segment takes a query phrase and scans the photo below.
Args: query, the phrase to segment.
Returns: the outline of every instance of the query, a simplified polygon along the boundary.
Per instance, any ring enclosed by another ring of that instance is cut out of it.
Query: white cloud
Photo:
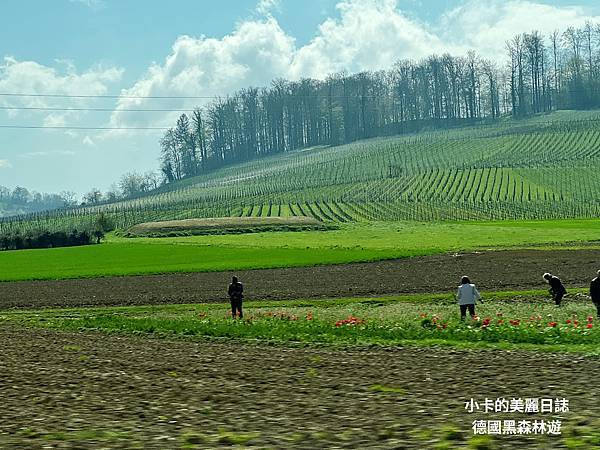
[[[390,68],[398,59],[420,59],[435,53],[465,54],[470,49],[486,57],[502,60],[506,58],[505,41],[515,35],[536,28],[544,33],[571,25],[581,25],[586,20],[599,18],[589,16],[583,8],[553,6],[526,0],[468,0],[459,7],[447,12],[437,23],[424,23],[403,11],[399,0],[339,0],[337,6],[338,16],[323,20],[311,41],[299,48],[294,40],[268,12],[279,3],[275,0],[263,0],[258,3],[257,10],[267,15],[263,19],[243,21],[233,32],[221,39],[185,36],[177,38],[164,62],[152,65],[144,76],[130,88],[122,91],[123,95],[146,96],[224,96],[238,89],[250,86],[266,86],[275,78],[299,79],[303,77],[323,78],[332,73],[342,71],[354,72]],[[177,114],[129,114],[121,110],[136,107],[152,107],[157,105],[150,100],[121,98],[111,118],[111,126],[161,126],[174,123]],[[169,108],[189,109],[206,101],[196,99],[181,99],[171,102]]]
[[[536,30],[544,35],[548,35],[555,30],[564,30],[570,26],[578,27],[584,25],[587,20],[600,21],[600,16],[589,15],[584,8],[577,6],[556,6],[524,0],[512,0],[508,1],[494,0],[484,2],[479,0],[468,0],[459,7],[446,13],[441,21],[440,34],[445,40],[450,40],[463,47],[472,49],[490,59],[506,59],[506,41],[512,39],[515,35]]]
[[[145,75],[130,88],[122,91],[122,96],[223,96],[244,87],[269,85],[274,78],[298,79],[304,77],[324,78],[332,72],[342,70],[355,71],[388,68],[398,59],[414,57],[449,48],[423,25],[411,20],[398,9],[396,0],[343,0],[338,5],[340,19],[329,19],[324,22],[311,42],[299,49],[295,44],[295,39],[284,31],[273,17],[243,22],[230,34],[221,39],[184,36],[177,39],[164,62],[150,67]],[[155,105],[151,100],[122,98],[111,118],[111,126],[155,126],[173,123],[177,114],[155,115],[132,115],[121,110],[130,108]],[[203,101],[181,99],[170,103],[171,108],[189,109]],[[276,1],[262,2],[258,6],[274,6]]]
[[[66,125],[66,117],[69,113],[53,113],[46,116],[43,121],[43,126],[50,127],[62,127]]]
[[[269,15],[275,10],[279,8],[281,0],[260,0],[258,4],[257,3],[256,11],[260,14],[265,15]]]
[[[7,55],[0,63],[0,92],[7,93],[77,95],[103,95],[109,91],[109,87],[121,80],[123,69],[112,67],[106,68],[99,66],[79,73],[73,64],[67,64],[62,72],[55,68],[46,66],[33,61],[20,61]],[[80,119],[85,113],[76,111],[52,112],[15,110],[11,110],[7,112],[9,118],[26,120],[30,118],[41,119],[44,125],[53,126],[61,126]],[[56,105],[56,99],[45,97],[15,97],[5,96],[0,98],[0,105],[7,107],[47,107]],[[85,107],[91,105],[95,100],[82,98],[78,99],[69,99],[69,107]]]
[[[82,141],[84,145],[92,147],[96,145],[93,139],[88,135],[86,135]]]
[[[0,169],[5,169],[12,168],[12,165],[8,160],[4,159],[0,159]]]
[[[95,10],[101,9],[105,7],[106,5],[104,1],[105,0],[68,0],[72,3],[78,3],[83,4],[88,7]]]
[[[145,76],[128,89],[122,91],[122,96],[210,96],[225,95],[242,88],[250,86],[263,86],[275,78],[286,75],[295,51],[294,39],[285,33],[274,18],[268,18],[263,21],[251,21],[243,23],[233,32],[221,39],[184,36],[178,38],[172,46],[172,50],[162,65],[155,64],[149,68]],[[152,100],[121,98],[111,120],[111,125],[118,126],[126,123],[130,125],[163,125],[167,122],[157,114],[130,114],[121,110],[143,106],[156,107]],[[200,104],[201,100],[189,100],[181,99],[170,102],[168,108],[188,109]]]
[[[72,156],[76,154],[76,152],[71,150],[55,150],[51,151],[36,151],[24,153],[18,156],[21,158],[28,159],[36,159],[50,157],[54,158],[57,156]]]
[[[346,70],[350,72],[388,68],[398,59],[425,57],[432,53],[455,50],[452,45],[444,42],[430,30],[428,26],[411,18],[399,9],[397,0],[343,0],[338,3],[337,8],[340,14],[340,19],[329,18],[321,24],[318,33],[311,42],[297,51],[290,73],[295,78],[309,76],[321,78],[332,72]]]
[[[0,64],[0,91],[5,92],[16,92],[40,94],[44,93],[76,95],[81,94],[97,95],[106,94],[109,84],[118,82],[121,78],[123,69],[113,67],[109,68],[95,67],[78,74],[74,65],[68,64],[64,73],[60,73],[54,68],[42,65],[33,61],[20,61],[10,56],[5,56]],[[34,105],[43,101],[38,99],[29,99],[28,102]]]
[[[19,157],[27,159],[35,158],[40,157],[44,157],[49,155],[49,152],[45,151],[36,151],[34,152],[29,152],[19,155]]]

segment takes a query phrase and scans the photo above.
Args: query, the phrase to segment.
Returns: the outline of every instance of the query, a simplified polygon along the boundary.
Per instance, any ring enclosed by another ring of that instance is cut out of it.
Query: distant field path
[[[581,250],[514,250],[452,255],[440,255],[388,261],[302,268],[254,270],[235,272],[246,285],[247,299],[285,299],[425,293],[452,292],[461,275],[468,274],[482,291],[544,289],[541,276],[546,270],[555,273],[569,286],[584,288],[600,266],[600,250],[585,249]],[[27,307],[67,307],[105,305],[134,305],[168,303],[185,303],[226,301],[225,290],[232,272],[214,272],[125,277],[47,281],[9,282],[0,283],[0,308]]]

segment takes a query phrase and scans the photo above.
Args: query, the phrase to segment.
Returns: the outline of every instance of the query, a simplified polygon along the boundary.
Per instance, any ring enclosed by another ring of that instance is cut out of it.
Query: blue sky
[[[174,41],[181,35],[202,36],[221,38],[231,32],[240,22],[260,17],[256,10],[258,0],[180,0],[174,1],[152,0],[103,0],[99,1],[41,0],[8,1],[2,3],[3,16],[16,19],[9,20],[0,27],[0,56],[10,55],[19,60],[33,60],[45,65],[57,66],[56,60],[72,60],[80,69],[97,64],[112,65],[127,68],[122,81],[132,83],[155,61],[161,61],[168,53]],[[318,25],[328,16],[335,14],[336,0],[308,0],[315,6],[307,8],[302,0],[287,0],[272,11],[283,28],[296,38],[301,46],[313,37]]]
[[[0,93],[52,93],[56,94],[205,95],[225,94],[248,85],[266,85],[275,77],[297,78],[305,76],[322,77],[333,71],[388,68],[398,58],[417,58],[446,51],[460,54],[472,49],[502,62],[505,40],[514,34],[532,30],[532,24],[545,33],[589,20],[600,22],[600,6],[596,0],[527,1],[523,0],[185,0],[7,0],[2,2],[2,26],[0,30]],[[68,189],[82,193],[95,186],[105,190],[127,171],[144,172],[158,167],[160,133],[50,130],[17,130],[0,128],[0,185],[12,187],[19,185],[49,193]],[[0,106],[87,107],[112,109],[108,112],[57,113],[0,110],[0,125],[116,126],[170,126],[177,114],[127,113],[118,110],[134,107],[187,109],[198,105],[198,101],[170,101],[118,99],[78,99],[0,97]]]

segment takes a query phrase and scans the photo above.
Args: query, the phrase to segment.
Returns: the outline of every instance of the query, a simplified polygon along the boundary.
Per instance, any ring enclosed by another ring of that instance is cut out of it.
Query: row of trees
[[[39,193],[20,186],[10,189],[0,185],[0,217],[38,212],[48,210],[72,207],[79,205],[93,205],[105,202],[113,202],[123,199],[139,196],[158,188],[164,182],[158,172],[150,171],[142,174],[131,172],[122,176],[118,183],[114,183],[106,193],[97,188],[93,188],[82,196],[80,201],[76,192],[64,191],[58,194]]]
[[[161,141],[161,169],[167,182],[172,182],[226,165],[266,155],[317,145],[335,145],[382,135],[389,135],[418,130],[426,125],[442,126],[485,117],[489,103],[492,117],[499,116],[499,93],[495,83],[487,96],[482,92],[483,86],[478,83],[478,60],[471,54],[468,58],[432,57],[419,64],[404,62],[398,64],[394,70],[351,75],[341,74],[331,76],[323,81],[307,79],[296,82],[276,79],[269,89],[247,88],[226,98],[218,98],[204,108],[197,108],[190,119],[185,113],[179,118],[175,127],[167,131]]]
[[[33,249],[62,247],[87,245],[92,244],[99,244],[104,237],[106,232],[114,230],[115,226],[113,220],[104,213],[99,213],[92,222],[67,232],[60,230],[50,230],[46,227],[29,230],[25,232],[19,231],[8,231],[0,233],[0,250],[10,250]]]
[[[549,37],[544,37],[538,32],[527,33],[517,36],[506,44],[510,58],[507,87],[503,90],[510,96],[504,102],[510,106],[513,116],[519,117],[555,109],[587,109],[600,107],[600,24],[587,23],[583,28],[578,29],[571,27],[562,33],[555,31]]]
[[[104,192],[97,188],[93,188],[82,196],[82,205],[96,205],[105,202],[113,202],[142,195],[156,189],[165,182],[158,172],[151,171],[142,174],[130,172],[122,176],[118,183],[113,183],[109,190]]]
[[[522,34],[507,42],[509,64],[505,67],[471,53],[463,57],[447,55],[429,57],[419,62],[398,61],[391,70],[353,74],[339,73],[322,80],[304,79],[299,81],[275,80],[269,88],[247,88],[195,110],[191,117],[181,114],[174,128],[168,130],[161,140],[161,170],[166,182],[173,182],[227,165],[263,156],[316,145],[335,145],[372,137],[412,132],[427,128],[449,127],[512,114],[517,117],[558,109],[586,109],[600,106],[600,26],[589,24],[580,29],[569,28],[563,33],[556,32],[546,38],[537,32]]]
[[[35,231],[29,232],[24,235],[18,234],[0,234],[0,250],[10,250],[33,249],[87,245],[100,242],[104,234],[102,230],[97,229],[95,230],[82,230],[84,231],[73,230],[68,233],[61,231]]]
[[[77,205],[77,197],[76,193],[68,191],[64,191],[58,194],[50,194],[31,191],[24,187],[18,186],[11,190],[4,186],[0,186],[0,217],[4,215],[20,214],[72,206]]]

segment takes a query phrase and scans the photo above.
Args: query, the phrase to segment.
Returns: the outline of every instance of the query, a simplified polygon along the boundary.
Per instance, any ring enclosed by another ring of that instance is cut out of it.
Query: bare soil
[[[468,275],[481,290],[512,290],[545,289],[542,273],[549,271],[560,277],[567,287],[586,287],[600,266],[600,250],[585,249],[581,250],[524,250],[494,251],[456,255],[442,255],[366,263],[296,268],[239,271],[235,273],[245,284],[246,299],[282,299],[375,296],[411,293],[453,292],[461,275]],[[0,283],[0,309],[13,308],[66,307],[209,302],[226,301],[225,292],[232,272],[192,273],[146,276]]]
[[[561,414],[513,415],[511,419],[562,419],[564,433],[586,433],[586,429],[598,430],[600,406],[595,390],[600,374],[600,359],[581,356],[516,352],[402,348],[382,349],[299,348],[219,342],[176,341],[98,334],[76,334],[37,329],[24,329],[0,323],[0,385],[3,391],[0,412],[0,449],[75,448],[135,448],[158,449],[227,447],[237,443],[257,448],[432,448],[445,435],[456,446],[471,438],[472,420],[498,418],[492,414],[469,414],[464,407],[466,400],[503,397],[568,398],[571,412]],[[494,445],[476,448],[565,448],[564,437],[500,437]]]

